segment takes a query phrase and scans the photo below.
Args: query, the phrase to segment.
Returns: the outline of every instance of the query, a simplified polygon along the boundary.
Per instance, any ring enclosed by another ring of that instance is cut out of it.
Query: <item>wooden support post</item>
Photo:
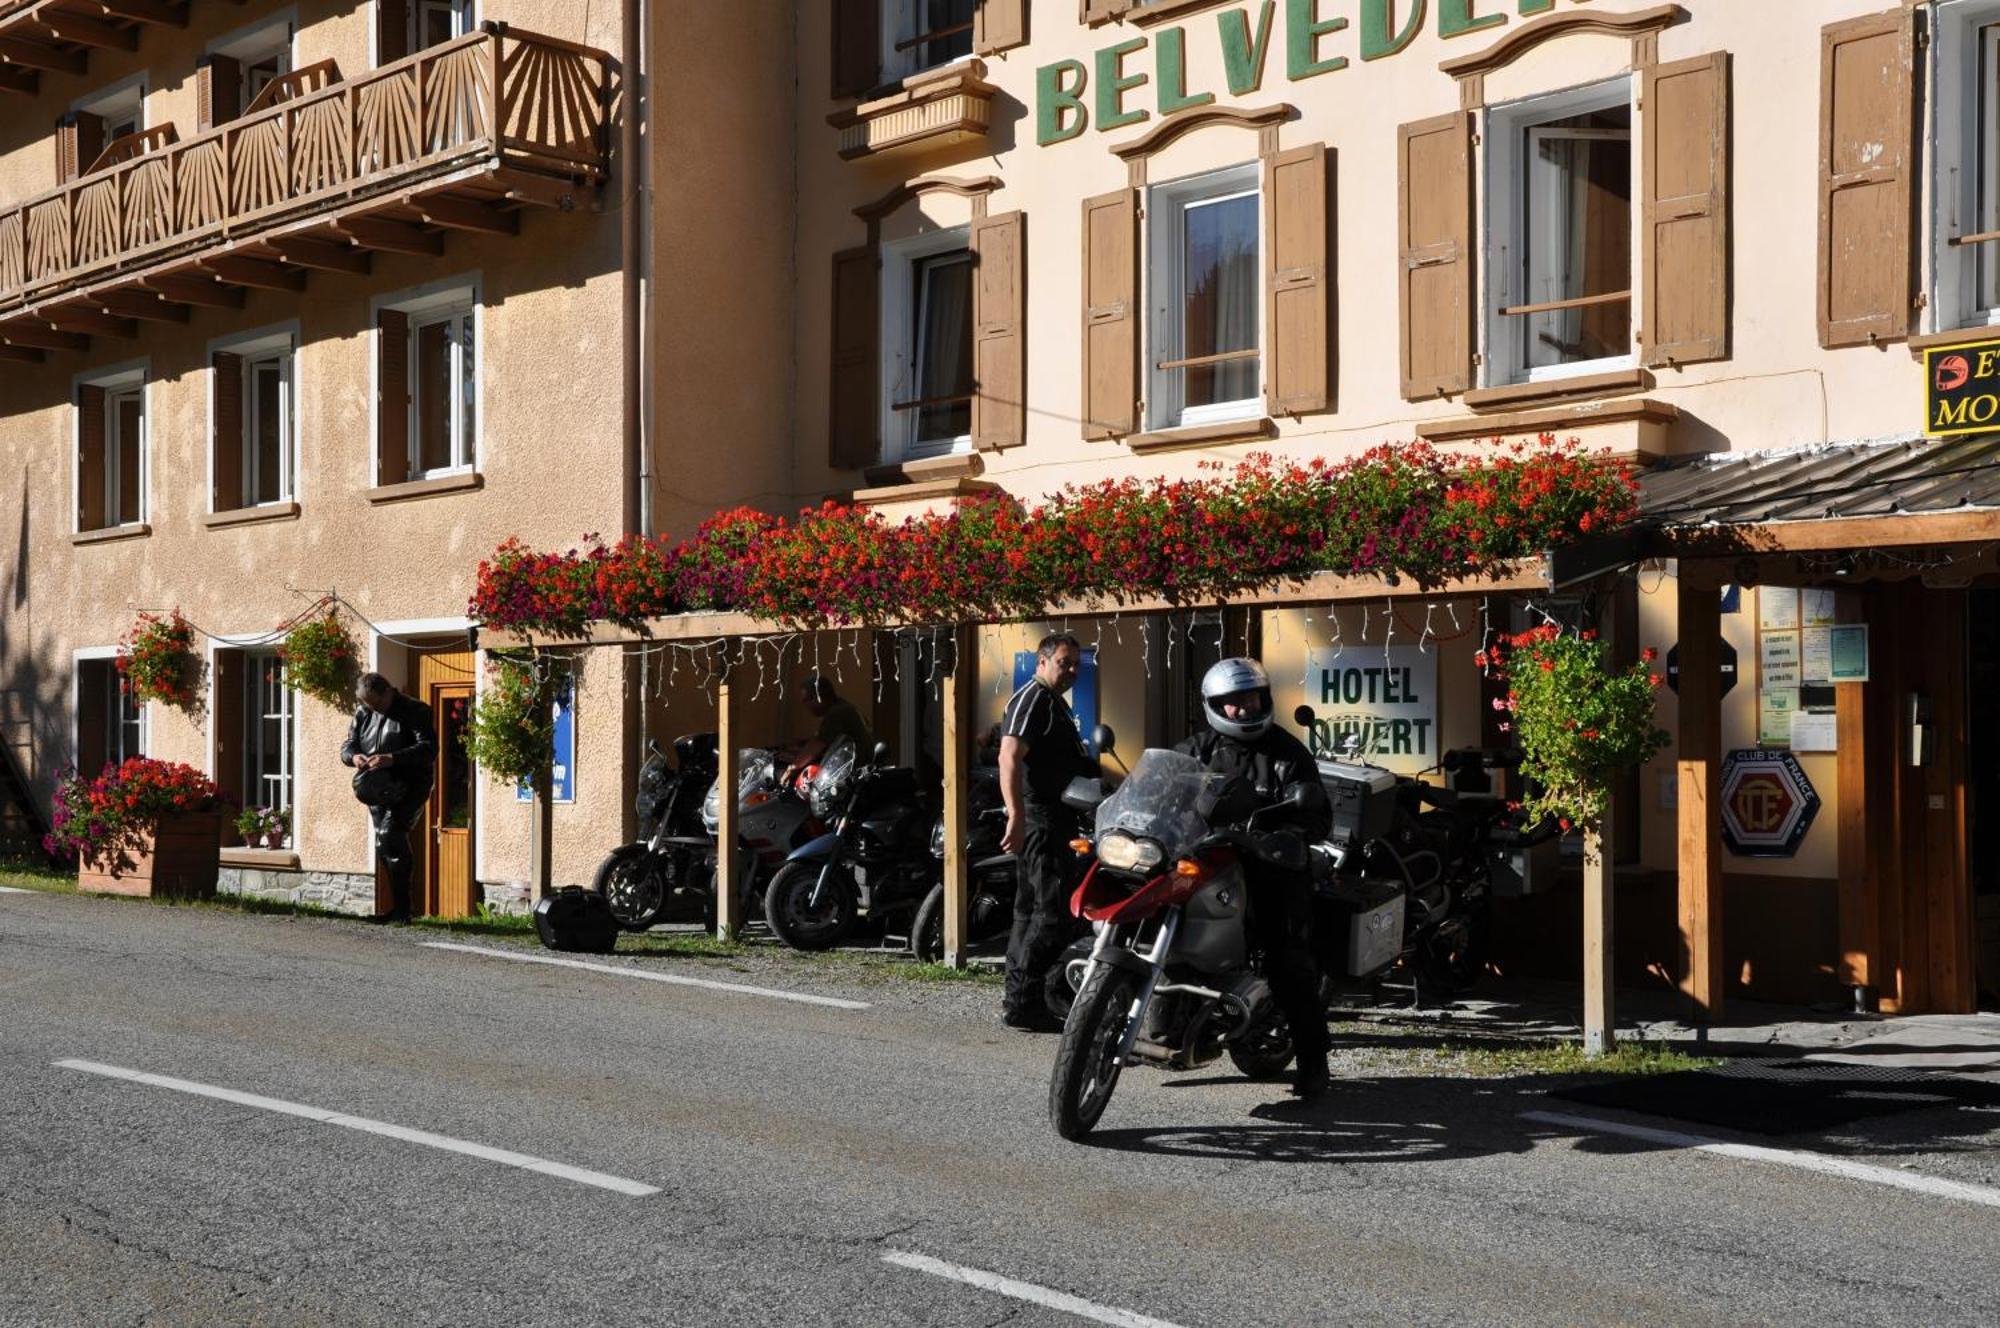
[[[944,963],[954,968],[964,968],[968,942],[969,872],[968,847],[970,816],[971,755],[974,739],[973,700],[977,686],[978,666],[976,628],[960,625],[953,633],[953,665],[943,684],[943,778],[945,859],[943,866],[945,893],[944,932]]]
[[[1720,823],[1720,604],[1717,584],[1684,560],[1677,583],[1680,674],[1678,756],[1678,912],[1683,951],[1682,989],[1690,999],[1692,1017],[1700,1022],[1712,1022],[1720,1015],[1723,1001],[1723,922]]]
[[[1584,1000],[1583,1041],[1585,1054],[1593,1057],[1610,1053],[1615,1047],[1615,1001],[1612,975],[1614,950],[1614,845],[1612,808],[1607,806],[1602,830],[1587,833],[1584,842],[1583,885],[1583,956]]]
[[[731,671],[725,670],[717,692],[718,729],[719,815],[716,842],[716,939],[728,942],[738,938],[743,921],[737,887],[743,871],[743,848],[738,835],[738,812],[740,775],[736,754],[741,741],[737,691]]]
[[[547,898],[552,890],[553,860],[553,742],[540,752],[531,776],[530,897],[535,903]],[[537,672],[548,662],[546,656],[536,660]]]
[[[1883,764],[1883,749],[1870,750],[1869,731],[1881,728],[1880,718],[1869,716],[1869,683],[1836,683],[1838,839],[1837,862],[1839,899],[1840,981],[1848,990],[1856,1011],[1872,1011],[1877,1006],[1880,940],[1877,856],[1884,810],[1893,804],[1893,792],[1877,771]],[[1836,599],[1836,619],[1843,623],[1862,622],[1867,603],[1859,592],[1841,592]],[[1876,707],[1883,708],[1884,685],[1877,684]],[[1870,810],[1878,821],[1871,835]]]

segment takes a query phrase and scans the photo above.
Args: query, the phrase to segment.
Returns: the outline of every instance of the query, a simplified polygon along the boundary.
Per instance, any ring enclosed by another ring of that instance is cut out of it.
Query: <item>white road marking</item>
[[[26,894],[35,892],[19,888],[0,886],[0,894]]]
[[[176,1091],[440,1149],[636,1197],[658,1194],[660,1189],[631,1180],[463,1140],[316,1107],[89,1061],[71,1059],[54,1062],[55,1067]]]
[[[803,993],[660,973],[620,966],[442,942],[423,942],[425,948],[469,954],[521,962],[563,967],[620,977],[702,988],[848,1010],[864,1010],[870,1008],[869,1003]]]
[[[1525,1112],[1522,1119],[1587,1131],[1606,1133],[1754,1162],[1782,1165],[1989,1207],[2000,1207],[2000,1189],[1940,1178],[1824,1154],[1728,1142],[1626,1123],[1556,1113]]]
[[[992,1272],[949,1263],[919,1254],[897,1251],[881,1256],[886,1263],[956,1281],[984,1290],[1057,1310],[1078,1317],[1123,1328],[1179,1328],[1170,1322],[1121,1309],[1102,1305],[1052,1289],[1006,1277]]]

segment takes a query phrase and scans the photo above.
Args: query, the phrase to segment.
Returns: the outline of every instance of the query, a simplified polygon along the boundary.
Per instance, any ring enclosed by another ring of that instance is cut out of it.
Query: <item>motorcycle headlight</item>
[[[807,798],[808,806],[814,816],[824,818],[831,808],[833,800],[830,791],[818,786],[809,787]]]
[[[1165,856],[1162,846],[1153,840],[1131,836],[1120,832],[1112,832],[1099,838],[1096,847],[1097,857],[1102,864],[1117,870],[1138,871],[1149,871],[1161,864]]]

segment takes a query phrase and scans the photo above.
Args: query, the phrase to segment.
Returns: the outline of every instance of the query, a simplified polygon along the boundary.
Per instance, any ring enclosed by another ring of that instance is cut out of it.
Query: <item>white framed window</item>
[[[80,649],[75,656],[74,749],[77,769],[88,776],[95,776],[105,765],[115,765],[146,754],[148,737],[147,708],[137,703],[117,665],[118,647]]]
[[[242,711],[245,730],[241,739],[245,762],[242,787],[246,805],[275,809],[291,809],[294,804],[296,729],[296,693],[284,685],[282,664],[275,651],[245,651],[242,657],[244,693]]]
[[[1489,110],[1486,228],[1490,310],[1485,332],[1488,383],[1537,381],[1628,367],[1634,362],[1634,158],[1632,78],[1628,77]]]
[[[211,44],[208,54],[223,57],[231,63],[237,81],[228,100],[238,111],[251,105],[273,81],[291,72],[294,66],[293,43],[296,27],[296,11],[288,10],[278,16],[233,33]]]
[[[470,303],[411,316],[409,342],[411,474],[421,478],[466,471],[473,467],[477,390],[477,353],[476,320]]]
[[[1934,12],[1930,76],[1935,110],[1931,242],[1932,289],[1927,303],[1928,331],[2000,324],[2000,0],[1941,0]]]
[[[919,72],[971,57],[973,50],[973,26],[978,0],[883,0],[881,68],[885,82],[893,82]]]
[[[79,532],[142,524],[147,521],[150,455],[147,373],[144,365],[114,370],[77,380],[75,394],[77,528]]]
[[[477,25],[475,0],[414,0],[407,6],[408,50],[412,52],[443,44],[472,32]]]
[[[73,103],[72,110],[95,118],[102,126],[102,142],[107,145],[145,128],[145,99],[147,91],[146,75],[140,73]]]
[[[212,344],[211,360],[215,367],[212,442],[215,453],[212,459],[221,481],[215,485],[217,502],[224,507],[248,508],[288,503],[296,498],[299,449],[299,417],[297,407],[297,331],[290,328]],[[235,393],[234,401],[219,400],[223,393]]]
[[[1261,340],[1263,319],[1263,221],[1259,166],[1251,164],[1151,187],[1149,191],[1145,278],[1149,304],[1147,427],[1165,429],[1238,420],[1263,413]]]
[[[967,228],[954,228],[883,246],[883,400],[888,408],[883,430],[891,460],[903,460],[971,450],[973,273]]]

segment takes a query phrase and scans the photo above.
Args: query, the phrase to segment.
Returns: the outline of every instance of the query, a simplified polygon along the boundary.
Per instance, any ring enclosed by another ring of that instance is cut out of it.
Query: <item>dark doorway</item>
[[[1975,925],[1975,954],[1979,1008],[2000,1011],[2000,762],[1993,758],[2000,750],[2000,589],[1977,589],[1969,592],[1967,682],[1968,709],[1967,814],[1968,849]]]

